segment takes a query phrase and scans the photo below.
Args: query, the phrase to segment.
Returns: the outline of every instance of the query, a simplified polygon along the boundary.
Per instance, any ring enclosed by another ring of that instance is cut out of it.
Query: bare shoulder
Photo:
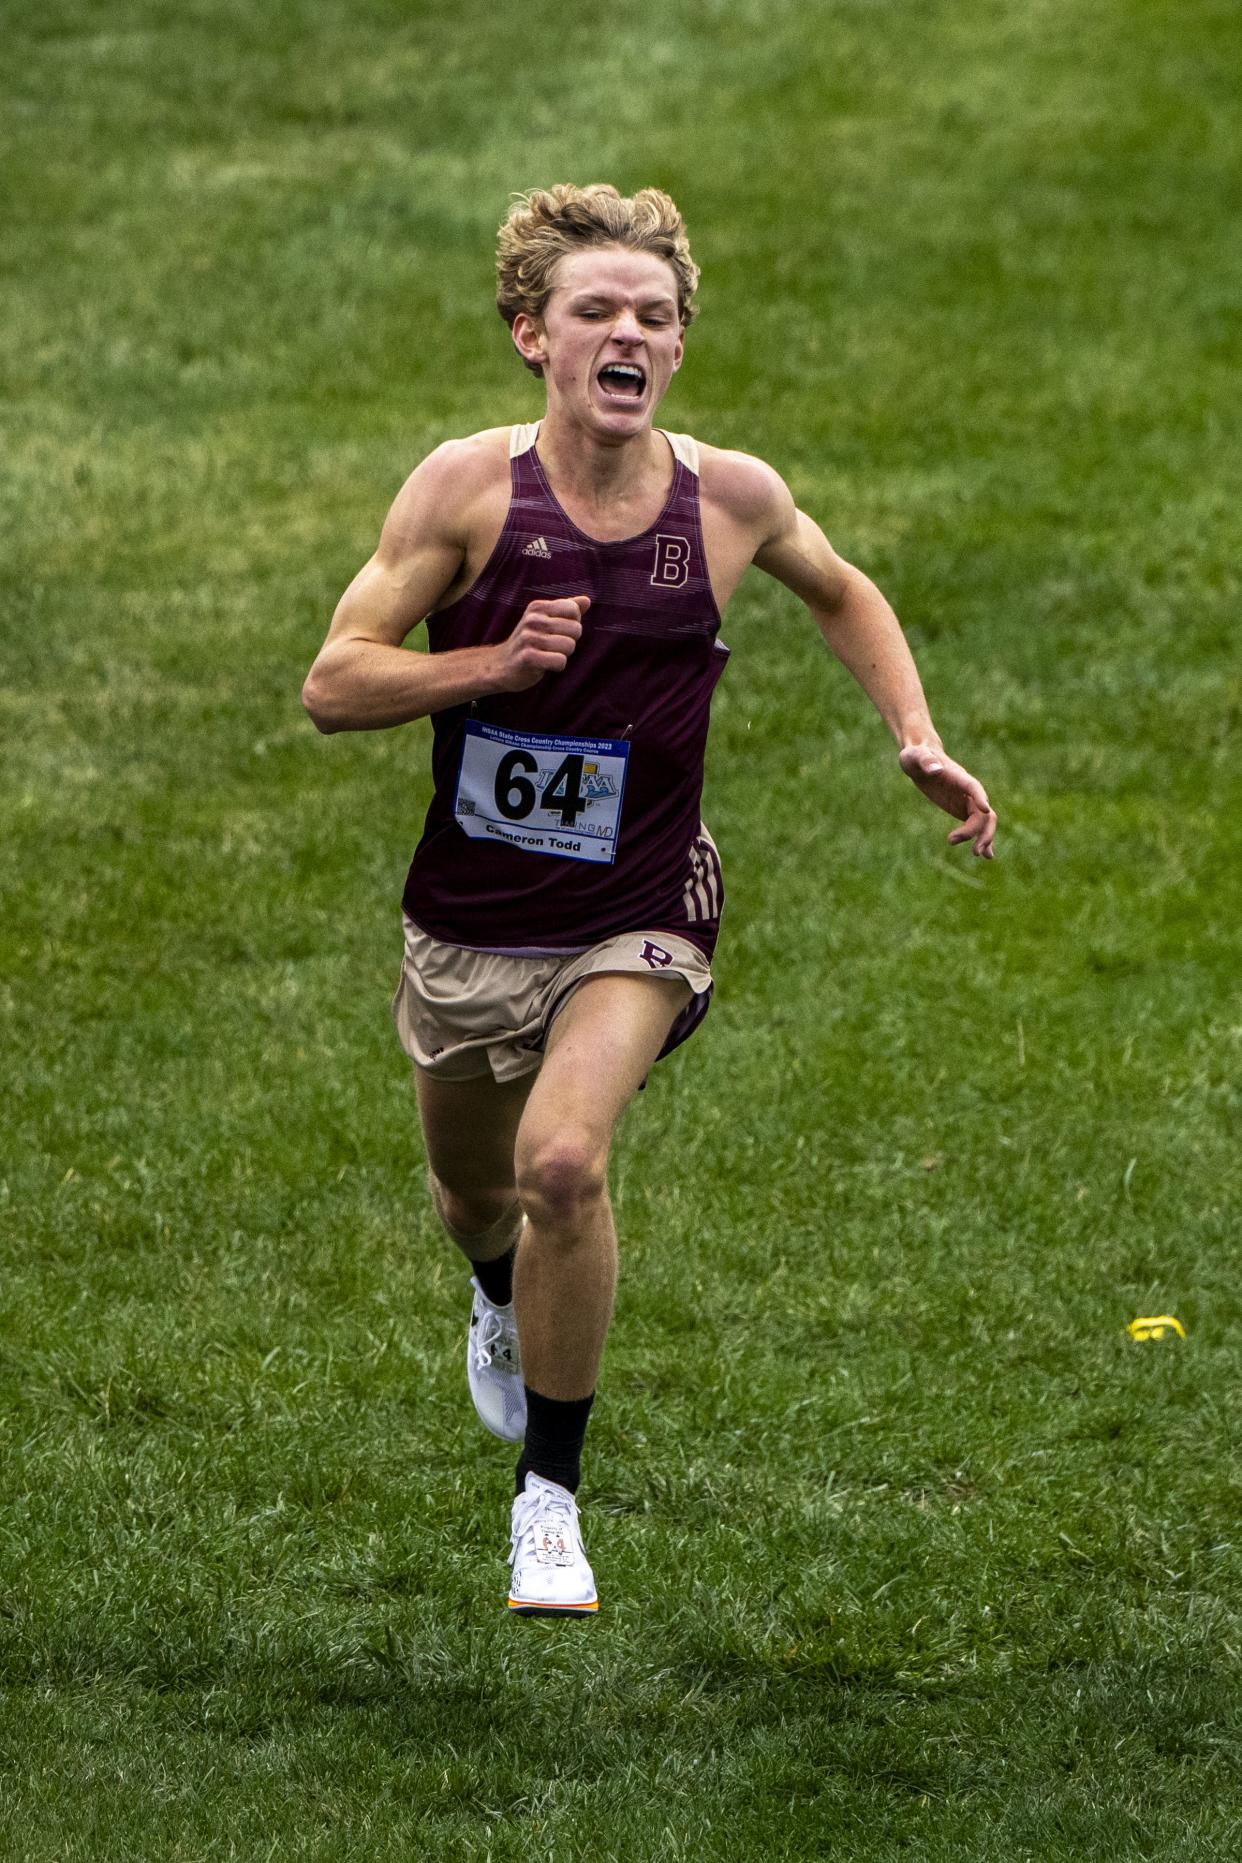
[[[480,508],[509,484],[508,457],[510,426],[503,426],[442,442],[414,468],[395,498],[384,527],[384,549],[402,555],[404,548],[425,542],[431,533],[463,545],[477,521]]]
[[[700,443],[700,483],[703,495],[722,510],[735,523],[763,539],[779,528],[787,512],[792,516],[792,498],[780,474],[763,460],[743,452]]]

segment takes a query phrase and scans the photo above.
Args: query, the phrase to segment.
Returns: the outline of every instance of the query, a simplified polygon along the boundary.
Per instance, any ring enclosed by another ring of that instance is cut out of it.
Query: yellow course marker
[[[1186,1339],[1185,1330],[1178,1319],[1170,1314],[1152,1317],[1137,1317],[1128,1323],[1127,1331],[1136,1340],[1163,1339],[1167,1328],[1172,1328],[1180,1339]]]

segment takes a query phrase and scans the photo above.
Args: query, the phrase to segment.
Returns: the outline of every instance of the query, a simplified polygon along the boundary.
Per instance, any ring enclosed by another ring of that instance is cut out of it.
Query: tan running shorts
[[[665,932],[622,934],[580,953],[528,958],[473,950],[434,940],[404,916],[405,950],[392,1012],[401,1044],[415,1065],[436,1077],[461,1080],[491,1073],[497,1083],[515,1080],[539,1067],[550,1025],[579,983],[593,974],[628,973],[682,977],[695,994],[674,1023],[662,1054],[667,1054],[689,1036],[706,1015],[713,985],[708,959],[689,941]]]

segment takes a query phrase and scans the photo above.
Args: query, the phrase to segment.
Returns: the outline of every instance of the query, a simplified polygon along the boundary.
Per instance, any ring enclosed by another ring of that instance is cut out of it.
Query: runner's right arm
[[[551,672],[563,670],[579,638],[587,597],[531,602],[506,642],[433,654],[406,650],[402,643],[451,585],[465,557],[468,513],[477,457],[465,442],[447,442],[427,457],[407,480],[388,514],[376,553],[354,578],[337,606],[327,637],[303,684],[302,703],[321,733],[392,727],[495,692],[524,690]]]

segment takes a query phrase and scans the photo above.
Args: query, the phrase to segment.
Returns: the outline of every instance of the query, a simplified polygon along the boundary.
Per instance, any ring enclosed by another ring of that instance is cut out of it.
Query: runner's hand
[[[498,650],[498,690],[515,692],[531,688],[548,673],[564,670],[582,633],[581,617],[590,605],[590,597],[583,595],[561,599],[538,599],[528,605],[512,634]]]
[[[950,844],[972,841],[974,856],[992,859],[997,820],[982,786],[970,773],[939,750],[924,744],[906,746],[899,754],[900,767],[930,801],[964,823],[947,837]]]

